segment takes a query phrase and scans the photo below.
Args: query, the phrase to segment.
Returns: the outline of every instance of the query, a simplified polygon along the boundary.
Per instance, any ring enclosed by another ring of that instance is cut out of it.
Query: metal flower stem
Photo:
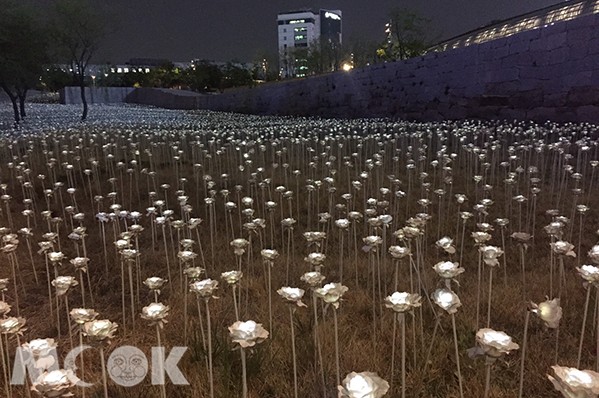
[[[207,297],[205,300],[206,311],[207,327],[208,353],[208,362],[209,374],[210,396],[212,398],[214,398],[214,391],[213,374],[212,353],[211,328],[211,324],[209,304],[209,300]]]
[[[587,288],[587,292],[586,297],[581,329],[580,340],[578,349],[577,362],[576,368],[580,368],[581,356],[585,333],[586,323],[588,313],[588,309],[590,300],[591,288],[590,284]]]
[[[85,380],[85,370],[84,357],[84,353],[82,352],[78,355],[80,356],[81,364],[81,380]],[[83,347],[83,325],[79,323],[79,347]],[[81,389],[82,397],[85,398],[86,394],[86,387],[82,387]]]
[[[486,364],[486,368],[485,385],[484,398],[488,398],[490,393],[490,389],[491,369],[491,364]]]
[[[25,376],[27,373],[25,368],[26,368],[25,362],[23,356],[22,350],[21,349],[17,349],[22,367],[22,371]],[[31,398],[31,391],[27,377],[25,377],[25,383],[26,397]],[[17,348],[20,348],[21,346],[20,338],[18,333],[14,333],[17,341]]]
[[[478,261],[477,272],[477,288],[476,311],[476,317],[475,330],[479,330],[480,312],[481,291],[482,271],[482,253],[479,249]]]
[[[45,252],[44,253],[45,263],[47,279],[48,295],[48,302],[50,306],[50,311],[51,319],[54,319],[54,307],[52,297],[52,293],[51,280],[49,268],[48,258]]]
[[[335,344],[336,369],[336,385],[340,385],[340,368],[339,349],[338,326],[337,313],[337,309],[333,307],[334,326]],[[599,323],[598,325],[598,330],[599,328]],[[598,336],[598,340],[599,342],[599,338]]]
[[[321,379],[321,383],[323,390],[323,397],[327,398],[326,397],[326,387],[325,380],[323,363],[322,358],[322,349],[318,332],[318,306],[316,294],[314,292],[314,288],[312,288],[313,313],[314,317],[314,326],[313,331],[315,343],[316,350],[317,360],[319,367]]]
[[[134,330],[135,328],[135,294],[133,284],[133,276],[132,269],[133,261],[129,260],[127,260],[127,264],[129,279],[130,301],[131,312],[132,318],[132,326]]]
[[[457,332],[455,319],[455,315],[453,312],[451,315],[452,323],[453,335],[455,355],[456,357],[456,362],[458,378],[460,394],[460,398],[464,397],[463,391],[461,371],[460,364],[460,360],[458,344]]]
[[[68,300],[68,293],[66,293],[65,295],[64,293],[65,306],[67,319],[67,323],[68,327],[71,349],[74,348],[72,332],[72,328],[71,321],[69,305]]]
[[[82,305],[84,308],[86,307],[85,302],[85,290],[83,282],[83,270],[79,270],[80,283],[81,289]],[[69,316],[69,314],[66,315]],[[90,287],[91,289],[91,284]]]
[[[489,328],[490,326],[491,307],[492,299],[492,292],[493,274],[493,270],[494,266],[489,266],[489,278],[488,295],[487,316],[487,320],[486,327]]]
[[[524,367],[526,354],[527,340],[528,332],[528,328],[530,316],[530,311],[527,310],[525,320],[524,327],[524,331],[522,347],[521,355],[520,374],[519,389],[518,398],[522,398],[523,391],[524,375]]]
[[[429,346],[425,359],[423,368],[423,372],[425,372],[428,365],[429,360],[432,350],[436,336],[440,323],[440,318],[437,318],[433,331],[432,337],[429,341]]]
[[[100,354],[101,362],[102,374],[103,386],[104,398],[109,398],[107,385],[107,381],[106,368],[105,363],[104,350],[102,345],[100,345]]]
[[[405,314],[400,312],[397,316],[401,325],[401,377],[402,393],[401,398],[405,398],[406,386],[406,382],[405,355],[406,351],[405,336]]]
[[[243,398],[247,398],[248,396],[247,377],[246,360],[246,356],[245,351],[243,347],[240,348],[242,367],[242,386]]]
[[[298,390],[297,371],[296,352],[295,343],[294,320],[293,316],[294,312],[293,304],[289,306],[290,317],[291,339],[292,352],[293,368],[294,390],[294,398],[298,398]]]
[[[272,288],[271,269],[273,265],[273,261],[267,261],[266,263],[268,275],[268,297],[269,319],[269,329],[272,335],[273,331],[273,326],[272,305]]]
[[[187,296],[189,287],[188,278],[187,274],[185,274],[185,286],[183,290],[184,294],[183,306],[184,318],[184,339],[186,346],[188,343],[188,337],[187,333],[188,327],[188,298]],[[157,293],[158,292],[154,291],[155,297],[155,302],[158,302],[157,298]]]
[[[167,268],[168,279],[169,281],[173,281],[172,276],[171,278],[170,263],[168,252],[168,248],[166,236],[165,224],[163,222],[161,226],[162,228],[162,237],[164,244],[165,253],[165,257]],[[171,287],[174,284],[170,284]]]
[[[30,243],[29,237],[27,237],[25,238],[28,250],[32,268],[36,284],[37,286],[39,283],[39,281],[36,269],[35,268],[35,264],[33,259],[33,255],[31,245],[31,241]]]
[[[160,376],[161,386],[161,398],[167,398],[164,376],[163,361],[163,348],[161,342],[160,328],[160,324],[161,323],[157,322],[155,327],[157,336],[157,343],[159,354],[159,367],[158,371]]]
[[[505,241],[505,228],[501,226],[501,229],[502,249],[504,253],[503,258],[503,265],[504,287],[507,287],[507,257]]]
[[[596,334],[596,371],[599,371],[599,305],[597,308],[596,319],[597,317]],[[596,291],[597,297],[599,297],[599,286],[596,287]]]
[[[392,340],[391,365],[390,378],[391,382],[394,378],[395,370],[395,358],[396,344],[397,322],[398,320],[397,313],[394,313],[393,318],[393,329]]]
[[[343,254],[344,232],[344,229],[340,229],[340,251],[339,270],[339,279],[341,284],[343,281],[343,261],[344,263]]]
[[[236,319],[236,321],[239,321],[239,313],[237,300],[236,293],[236,284],[233,284],[232,287],[232,292],[233,298],[234,308]]]
[[[198,294],[196,298],[199,323],[202,339],[202,347],[205,352],[207,347],[205,332],[204,328],[202,312],[201,310],[200,297]]]
[[[2,363],[4,383],[6,397],[8,397],[12,396],[12,390],[8,375],[9,364],[7,362],[7,357],[5,356],[4,337],[5,336],[0,336],[0,354],[2,358]]]
[[[125,270],[124,263],[123,259],[120,260],[121,272],[121,302],[122,312],[123,326],[126,331],[126,309],[125,288]]]

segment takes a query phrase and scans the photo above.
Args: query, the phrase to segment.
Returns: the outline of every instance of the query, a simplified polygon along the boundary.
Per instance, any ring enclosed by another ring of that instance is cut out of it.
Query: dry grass
[[[199,231],[207,263],[207,276],[218,280],[221,272],[236,269],[236,259],[229,245],[222,196],[217,195],[214,255],[211,249],[209,224],[203,202],[206,192],[202,184],[196,185],[196,175],[212,174],[218,191],[226,186],[219,174],[231,173],[226,185],[231,192],[229,200],[238,201],[233,185],[243,184],[242,196],[253,196],[257,216],[267,219],[267,228],[263,231],[264,247],[270,247],[269,216],[260,210],[269,193],[248,182],[250,174],[230,168],[239,164],[239,155],[230,143],[222,142],[225,152],[208,159],[192,143],[196,138],[207,145],[210,136],[183,130],[181,136],[151,139],[132,134],[133,142],[139,140],[140,162],[132,180],[116,170],[118,199],[125,209],[142,211],[150,205],[146,185],[169,183],[168,202],[179,219],[176,199],[177,175],[188,179],[185,189],[195,214],[204,219]],[[368,256],[358,247],[358,285],[355,281],[353,237],[344,241],[345,283],[349,288],[339,311],[342,378],[351,371],[375,371],[391,384],[390,398],[400,396],[399,354],[397,350],[395,374],[390,374],[393,315],[376,296],[376,330],[373,336],[372,277]],[[537,201],[534,245],[526,252],[527,285],[522,287],[518,247],[506,237],[507,270],[498,267],[494,278],[491,327],[508,333],[521,345],[527,303],[544,301],[549,289],[549,240],[541,228],[551,220],[545,211],[556,206],[551,187],[553,153],[545,149],[541,156],[528,158],[525,151],[515,151],[521,157],[511,167],[538,165],[541,191]],[[67,161],[75,165],[78,211],[86,213],[87,245],[96,310],[105,318],[121,323],[120,266],[111,243],[108,243],[109,272],[105,272],[100,228],[93,218],[87,182],[78,170],[88,168],[90,156],[100,161],[97,175],[102,191],[93,186],[93,195],[110,193],[110,166],[98,146],[114,140],[116,146],[104,152],[114,154],[116,160],[132,160],[130,151],[121,150],[128,140],[114,130],[96,138],[96,144],[79,151],[77,139],[102,130],[95,127],[86,127],[57,138],[73,152],[61,156],[55,169],[57,181],[68,181],[60,162]],[[402,199],[395,213],[393,194],[387,196],[394,219],[386,246],[397,243],[390,233],[404,225],[407,218],[423,210],[415,202],[425,196],[432,200],[424,247],[423,276],[429,293],[440,283],[431,268],[436,262],[448,258],[435,247],[439,222],[441,234],[455,237],[456,203],[451,197],[441,220],[437,215],[437,196],[431,192],[443,186],[430,164],[439,143],[436,137],[420,139],[405,135],[395,143],[381,140],[386,153],[382,167],[375,168],[366,184],[367,196],[382,199],[377,187],[391,187],[385,176],[392,173],[404,183],[398,188],[407,191],[408,178],[405,166],[407,145],[414,145],[414,153],[429,141],[428,157],[412,175],[411,197]],[[435,320],[426,298],[421,311],[407,317],[407,397],[459,397],[450,318],[442,314],[437,338],[431,339]],[[307,217],[310,200],[304,187],[306,178],[321,179],[329,175],[321,158],[315,169],[308,166],[310,145],[319,153],[327,150],[313,138],[298,145],[284,138],[275,149],[266,143],[266,153],[254,153],[252,169],[266,167],[261,177],[272,178],[271,189],[281,184],[293,191],[293,216],[299,221],[293,232],[290,285],[305,288],[298,278],[311,268],[302,260],[309,252],[301,234],[309,229]],[[285,284],[286,242],[281,236],[279,207],[274,211],[276,248],[281,254],[273,269],[273,323],[270,338],[253,350],[247,361],[250,396],[254,398],[282,398],[294,396],[288,309],[274,291]],[[309,307],[296,310],[295,322],[300,397],[336,397],[333,322],[331,308],[322,312],[318,332],[323,343],[325,386],[321,385],[315,355],[311,298],[304,298]],[[467,358],[466,350],[474,345],[477,274],[477,253],[469,236],[475,227],[473,219],[467,224],[462,265],[466,269],[457,292],[463,304],[456,316],[465,397],[483,397],[484,361]],[[211,300],[216,398],[241,396],[241,367],[239,355],[230,342],[227,327],[235,321],[230,288],[221,281],[217,300]],[[22,241],[17,253],[24,286],[20,286],[21,313],[28,321],[23,340],[58,336],[49,313],[43,257],[34,253],[41,284],[34,284],[26,245]],[[533,317],[530,324],[524,397],[558,397],[545,375],[554,363],[555,333]],[[562,297],[563,317],[560,330],[559,365],[575,366],[585,292],[575,271],[576,259],[566,259],[566,285]],[[191,384],[187,386],[167,385],[168,397],[208,397],[206,353],[202,347],[194,296],[188,295],[189,349],[179,366]],[[268,329],[268,302],[259,239],[253,238],[252,257],[243,261],[241,318],[259,321]],[[335,179],[336,193],[328,200],[325,183],[317,206],[312,203],[312,230],[317,229],[315,211],[326,211],[340,201],[341,194],[350,191],[348,177],[354,181],[367,159],[371,158],[378,138],[363,138],[363,149],[356,149],[357,139],[338,138],[345,148],[328,150],[337,157],[359,153],[351,170],[341,165]],[[44,195],[36,174],[48,174],[41,137],[17,140],[17,161],[26,160],[35,187],[33,191],[38,212],[32,243],[36,247],[47,227],[38,214],[44,207]],[[183,344],[183,298],[179,276],[174,276],[159,299],[172,307],[163,334],[167,348]],[[167,277],[162,233],[153,248],[148,217],[140,220],[145,229],[140,238],[142,280],[151,276]],[[519,374],[520,352],[515,352],[494,365],[491,397],[517,397]],[[487,183],[495,187],[487,195],[495,201],[485,220],[511,216],[505,213],[504,171],[498,166],[507,156],[507,139],[517,143],[517,136],[504,134],[504,148],[493,155],[492,164],[497,173],[489,174]],[[471,200],[461,210],[471,210],[475,200],[472,166],[476,162],[455,142],[448,143],[459,155],[453,166],[453,193],[466,193]],[[12,198],[3,208],[2,225],[8,226],[7,207],[11,213],[14,231],[26,225],[22,194],[14,168],[2,167],[2,180]],[[130,344],[148,352],[155,341],[154,329],[137,315],[135,331],[121,326],[109,349]],[[338,230],[332,226],[326,241],[324,274],[330,282],[337,281],[340,242]],[[575,249],[586,261],[585,254],[596,241],[597,216],[594,197],[589,214],[585,215],[581,247]],[[126,389],[109,384],[109,397],[159,397],[159,389],[146,378],[138,387]],[[98,351],[85,352],[86,378],[96,380],[96,386],[86,392],[88,397],[102,397]],[[589,315],[581,368],[595,368],[595,316]],[[386,258],[382,269],[383,297],[393,291],[393,262],[386,252],[380,255]],[[69,221],[61,224],[62,249],[69,259],[76,255],[73,244],[65,237],[70,233]],[[561,201],[562,214],[570,217],[572,179]],[[406,261],[401,264],[399,291],[410,289]],[[481,327],[486,317],[487,272],[485,268],[481,309]],[[352,191],[356,199],[350,210],[364,211],[363,191]],[[524,174],[510,194],[529,195]],[[71,309],[82,305],[78,287],[68,294]],[[429,172],[430,193],[421,190],[418,172]],[[141,285],[141,301],[135,304],[138,312],[153,299]],[[175,173],[172,146],[176,143],[184,152]],[[506,236],[516,231],[518,212],[514,206]],[[64,332],[59,344],[61,358],[70,349],[70,343]],[[63,216],[58,194],[51,199],[51,210]],[[0,148],[4,166],[12,155],[6,144]],[[272,159],[290,164],[286,177],[283,167],[272,168]],[[0,277],[11,277],[8,263],[0,264]],[[157,173],[152,180],[138,171],[150,167]],[[398,167],[391,159],[394,148],[401,148]],[[576,220],[571,242],[577,245],[579,216]],[[370,233],[362,223],[358,228],[358,240]],[[490,244],[502,245],[497,226]],[[60,273],[74,275],[72,267],[66,261]],[[235,236],[240,238],[239,219],[234,211]],[[285,217],[289,216],[286,204],[272,191],[272,200],[285,205]],[[107,224],[107,240],[112,243],[112,224]],[[178,275],[178,263],[171,259],[172,274]],[[275,152],[287,147],[287,154],[279,160]],[[430,346],[431,356],[425,370],[423,361]],[[13,305],[14,293],[10,288],[6,300]],[[53,138],[46,140],[59,157]],[[332,209],[333,221],[344,213]],[[465,132],[469,142],[483,143]],[[32,152],[25,151],[29,139],[33,141]],[[62,194],[65,206],[69,200],[64,186]],[[294,169],[302,170],[298,179],[290,173]],[[101,208],[108,212],[109,200],[105,199]],[[152,150],[152,164],[143,149]],[[591,171],[588,167],[584,182],[588,185]],[[175,255],[168,235],[169,255]],[[13,396],[26,396],[17,387]],[[152,187],[162,200],[164,191]],[[261,131],[253,125],[248,134]],[[199,161],[204,169],[192,168]],[[224,128],[217,119],[214,128]],[[81,154],[81,163],[73,158]]]

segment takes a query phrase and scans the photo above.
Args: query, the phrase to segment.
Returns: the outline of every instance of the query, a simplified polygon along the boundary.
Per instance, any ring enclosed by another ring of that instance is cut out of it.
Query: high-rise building
[[[311,10],[299,10],[279,13],[277,18],[278,28],[279,67],[281,77],[304,77],[310,73],[307,57],[309,50],[316,45],[321,45],[323,41],[334,47],[339,47],[342,41],[342,14],[340,10],[320,10],[317,14]]]

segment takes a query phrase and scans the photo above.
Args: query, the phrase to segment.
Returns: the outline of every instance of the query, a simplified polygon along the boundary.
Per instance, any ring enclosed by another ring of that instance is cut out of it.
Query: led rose
[[[410,311],[414,308],[421,306],[421,297],[419,294],[403,292],[395,292],[391,295],[386,297],[384,301],[386,308],[389,308],[396,312],[402,312]]]
[[[240,321],[235,322],[234,324],[228,327],[230,334],[233,343],[237,343],[242,348],[252,347],[268,338],[269,332],[264,329],[262,325],[252,320],[249,320],[244,322]]]
[[[240,256],[244,254],[246,249],[250,242],[245,239],[241,238],[237,238],[230,242],[230,246],[233,247],[235,255]]]
[[[193,261],[197,256],[197,254],[192,251],[188,250],[182,250],[177,253],[177,256],[183,263],[187,263]]]
[[[207,299],[211,297],[217,298],[214,296],[216,290],[218,289],[218,281],[210,279],[204,279],[204,280],[192,282],[189,287],[191,292],[198,294],[201,297]]]
[[[479,250],[482,254],[483,261],[486,265],[494,267],[499,265],[498,258],[504,253],[501,248],[494,246],[486,245],[480,247]]]
[[[115,323],[105,319],[106,320],[95,320],[87,322],[83,325],[83,334],[93,340],[99,342],[113,338],[117,328],[119,326]]]
[[[11,308],[11,306],[7,303],[3,301],[0,301],[0,316],[4,316],[10,312]]]
[[[394,258],[397,259],[401,259],[412,254],[409,248],[395,245],[396,246],[390,246],[388,249],[389,254]]]
[[[448,237],[443,237],[436,242],[436,246],[444,251],[449,254],[453,254],[457,251],[456,250],[453,246],[453,239],[452,239]]]
[[[199,279],[199,278],[204,271],[202,268],[198,267],[191,267],[187,268],[183,271],[186,276],[191,280]]]
[[[296,220],[292,218],[286,218],[281,221],[281,224],[284,229],[285,228],[293,229],[294,225],[296,224]]]
[[[457,313],[458,308],[462,305],[460,300],[458,296],[452,291],[444,288],[435,290],[432,295],[433,300],[438,306],[444,310],[449,314],[453,314]]]
[[[79,285],[75,277],[69,276],[57,276],[51,283],[56,289],[56,294],[59,296],[66,294],[70,288]]]
[[[272,262],[278,258],[279,254],[277,250],[271,249],[263,249],[262,251],[261,249],[261,254],[262,258],[266,261]]]
[[[72,259],[71,258],[70,262],[76,269],[85,272],[87,272],[87,267],[89,263],[89,258],[85,257],[76,257]]]
[[[48,258],[50,262],[54,263],[59,262],[63,260],[65,256],[64,255],[62,252],[52,252],[48,253]]]
[[[313,252],[313,253],[308,254],[308,256],[304,258],[304,262],[305,261],[314,266],[322,266],[322,265],[326,258],[326,255],[322,253],[317,252]]]
[[[342,383],[338,388],[339,393],[338,398],[379,398],[384,396],[390,388],[389,383],[381,378],[376,373],[368,372],[363,372],[359,373],[353,372],[346,376]]]
[[[491,239],[491,235],[490,234],[486,232],[479,231],[477,232],[472,232],[471,236],[474,240],[476,245],[482,245]]]
[[[278,288],[277,292],[281,297],[285,299],[290,303],[295,304],[300,307],[307,307],[301,300],[306,292],[302,289],[298,288],[287,287],[283,287],[279,289]]]
[[[510,353],[510,351],[518,349],[519,345],[513,342],[511,337],[502,331],[497,331],[487,328],[483,328],[478,331],[475,336],[477,345],[488,358],[495,359]]]
[[[230,271],[221,273],[221,278],[225,280],[229,285],[233,285],[237,284],[244,274],[240,271],[232,270],[234,271]]]
[[[572,244],[566,241],[556,241],[558,242],[550,243],[552,249],[555,254],[563,256],[576,257],[576,253],[573,250],[575,246]]]
[[[41,374],[32,385],[31,390],[46,398],[51,398],[68,397],[73,395],[70,391],[75,385],[78,380],[72,370],[55,370]]]
[[[36,339],[24,344],[23,342],[22,346],[23,350],[27,352],[31,357],[33,359],[35,368],[39,371],[45,371],[51,368],[56,362],[55,357],[57,357],[56,350],[56,344],[54,339]]]
[[[564,224],[558,221],[554,221],[544,227],[545,232],[549,235],[555,237],[559,239],[562,236]]]
[[[321,243],[320,242],[326,238],[326,234],[325,232],[315,231],[309,231],[304,233],[303,235],[309,245],[312,244],[316,244],[317,246]]]
[[[350,221],[347,219],[343,218],[335,221],[335,224],[338,228],[343,229],[347,229],[350,225]]]
[[[152,277],[148,278],[143,282],[150,290],[155,291],[159,294],[160,294],[160,289],[166,284],[167,280],[164,279],[159,277]]]
[[[529,233],[521,232],[515,232],[510,236],[518,243],[522,244],[526,247],[528,243],[532,238],[532,237]]]
[[[348,287],[345,286],[339,283],[329,283],[320,288],[315,289],[314,291],[316,295],[328,304],[332,304],[336,309],[339,308],[339,302],[344,294],[348,291]]]
[[[599,373],[589,370],[579,370],[575,368],[563,367],[555,365],[552,366],[555,376],[547,375],[548,378],[552,383],[556,390],[560,392],[565,398],[595,398],[599,393]]]
[[[530,303],[531,307],[531,312],[535,314],[545,323],[548,328],[552,328],[554,329],[559,327],[559,323],[562,317],[562,308],[560,305],[560,301],[559,297],[554,299],[539,303],[538,305],[532,302]]]
[[[5,278],[0,278],[0,291],[6,291],[8,289],[9,279]]]
[[[75,308],[70,311],[70,315],[74,322],[80,325],[82,325],[87,322],[91,322],[97,318],[98,314],[94,309]]]
[[[142,308],[141,317],[146,320],[150,321],[152,325],[157,324],[162,328],[164,324],[168,322],[164,319],[168,316],[169,307],[161,303],[153,303]]]
[[[460,267],[458,262],[443,261],[439,262],[433,266],[434,271],[443,279],[453,279],[465,271],[465,269]]]
[[[588,256],[594,264],[599,265],[599,245],[594,245],[588,253]]]
[[[0,320],[0,333],[5,334],[22,334],[23,329],[26,322],[25,318],[12,317],[7,318]]]
[[[592,265],[584,265],[576,268],[579,274],[586,282],[591,284],[595,286],[599,286],[599,267]]]
[[[320,272],[316,271],[311,271],[313,272],[308,272],[303,274],[300,279],[311,287],[314,288],[319,285],[325,280],[325,276],[323,276]]]

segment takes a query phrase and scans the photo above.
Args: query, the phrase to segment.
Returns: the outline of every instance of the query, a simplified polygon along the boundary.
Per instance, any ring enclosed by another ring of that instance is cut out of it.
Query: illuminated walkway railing
[[[481,28],[466,33],[452,38],[438,44],[429,49],[429,52],[442,51],[478,44],[510,36],[525,31],[546,27],[562,21],[566,21],[587,15],[599,13],[599,0],[588,0],[584,1],[569,1],[548,7],[515,17]]]

